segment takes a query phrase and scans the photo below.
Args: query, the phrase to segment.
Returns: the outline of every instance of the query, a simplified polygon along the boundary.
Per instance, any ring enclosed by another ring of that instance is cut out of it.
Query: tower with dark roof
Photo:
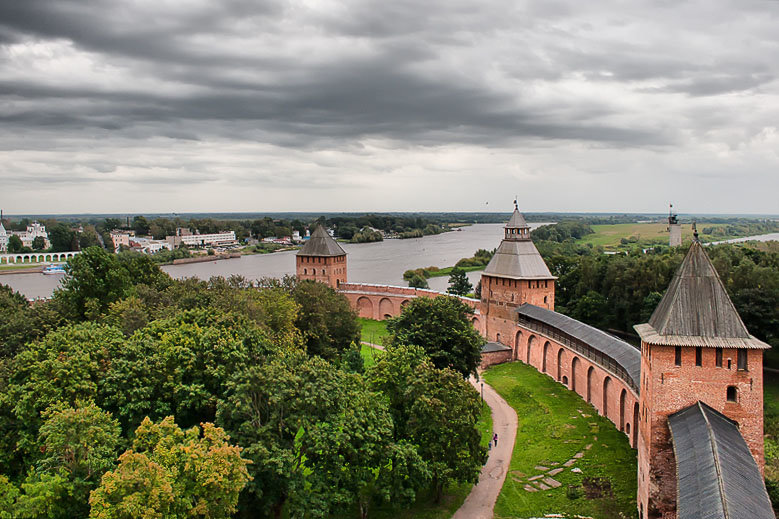
[[[530,238],[530,228],[521,214],[515,200],[515,209],[510,219],[504,228],[504,237],[481,277],[481,312],[486,316],[485,331],[488,340],[493,340],[514,347],[513,328],[515,324],[515,309],[526,302],[544,308],[554,310],[555,278],[550,272],[543,259]]]
[[[669,426],[669,416],[701,402],[735,422],[761,473],[764,466],[763,441],[763,350],[770,348],[767,344],[750,335],[729,297],[723,284],[699,240],[696,231],[694,240],[661,301],[647,323],[634,326],[641,338],[640,437],[638,443],[638,496],[640,513],[645,518],[664,517],[663,513],[675,513],[677,491],[677,471]]]
[[[296,258],[296,273],[298,278],[302,280],[312,280],[324,283],[335,289],[339,287],[341,283],[347,282],[347,264],[346,253],[343,249],[326,231],[323,226],[318,226],[311,235],[309,239],[297,253]]]

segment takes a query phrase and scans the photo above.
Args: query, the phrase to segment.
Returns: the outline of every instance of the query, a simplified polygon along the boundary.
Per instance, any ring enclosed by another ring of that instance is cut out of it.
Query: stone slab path
[[[478,483],[472,490],[463,504],[454,515],[452,519],[491,519],[493,515],[493,509],[504,482],[511,461],[517,428],[517,416],[515,412],[486,382],[483,387],[485,402],[492,410],[493,431],[498,434],[498,445],[491,448],[488,459],[480,474]],[[480,392],[481,384],[472,377],[469,382]]]

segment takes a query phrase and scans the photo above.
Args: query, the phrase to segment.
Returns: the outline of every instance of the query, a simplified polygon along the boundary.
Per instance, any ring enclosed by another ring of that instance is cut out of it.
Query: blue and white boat
[[[50,264],[44,268],[42,272],[45,275],[64,274],[66,273],[62,265]]]

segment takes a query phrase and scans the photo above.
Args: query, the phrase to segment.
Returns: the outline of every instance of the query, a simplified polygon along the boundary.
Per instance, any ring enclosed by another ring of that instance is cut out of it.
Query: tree
[[[103,474],[113,466],[120,440],[120,426],[112,417],[94,404],[77,405],[76,409],[60,405],[49,408],[44,414],[45,421],[39,431],[39,444],[43,457],[29,474],[23,486],[25,493],[18,498],[18,508],[22,517],[86,517],[89,512],[89,493],[98,485]]]
[[[54,304],[50,302],[44,302],[30,305],[25,296],[4,285],[0,285],[0,306],[3,310],[3,318],[0,322],[0,359],[13,357],[27,343],[39,339],[61,324],[62,318],[56,310]]]
[[[433,479],[433,489],[439,502],[444,488],[453,482],[466,482],[477,483],[479,473],[484,461],[485,449],[480,443],[481,437],[476,427],[481,410],[478,394],[460,374],[450,369],[436,369],[429,363],[425,363],[420,368],[409,389],[411,405],[408,426],[409,434],[418,448],[420,456],[427,463]]]
[[[118,468],[105,474],[99,487],[92,493],[90,519],[130,519],[138,517],[200,517],[212,519],[229,518],[236,511],[239,494],[250,478],[247,469],[248,460],[241,457],[241,449],[229,443],[229,438],[222,429],[210,423],[183,432],[169,415],[157,425],[147,418],[138,428],[131,449],[120,456]]]
[[[19,492],[18,488],[11,483],[6,476],[0,474],[0,519],[14,519],[16,510],[15,502]]]
[[[89,247],[94,246],[102,247],[98,235],[93,226],[87,226],[78,236],[79,249],[83,250]]]
[[[12,360],[8,367],[9,374],[0,393],[0,462],[3,466],[25,467],[40,456],[38,436],[46,409],[60,405],[77,406],[77,402],[100,401],[108,370],[124,344],[124,338],[121,332],[115,328],[94,323],[82,323],[61,328],[49,334],[40,341],[31,343]]]
[[[46,243],[44,238],[41,236],[36,236],[33,240],[32,244],[32,248],[35,250],[42,250],[46,247]]]
[[[378,480],[391,452],[391,419],[384,399],[366,386],[361,376],[346,373],[319,357],[309,357],[299,352],[277,357],[266,363],[250,366],[236,375],[224,401],[220,403],[218,420],[245,448],[244,454],[254,462],[249,469],[254,478],[249,487],[250,507],[271,512],[278,517],[286,503],[291,517],[321,517],[351,504],[356,504],[367,513],[368,504],[379,490]]]
[[[417,273],[413,273],[408,281],[408,286],[414,288],[425,289],[429,289],[429,285],[427,280],[421,275]]]
[[[76,236],[72,229],[67,225],[63,223],[58,223],[48,230],[48,235],[52,246],[51,248],[52,252],[65,252],[75,250],[74,246],[73,246],[76,241]]]
[[[147,220],[144,216],[139,215],[134,217],[132,221],[132,227],[138,236],[147,236],[150,231],[150,226]]]
[[[450,367],[465,377],[475,372],[481,358],[481,348],[484,341],[472,324],[474,310],[455,297],[443,296],[434,298],[416,298],[406,305],[401,315],[388,321],[387,329],[391,334],[391,343],[395,345],[416,345],[422,347],[435,366],[439,368]]]
[[[360,326],[355,312],[351,307],[347,299],[325,284],[309,280],[305,280],[298,283],[292,290],[292,296],[300,308],[295,324],[298,329],[303,333],[303,339],[309,355],[317,355],[330,360],[338,358],[341,354],[360,343]]]
[[[127,270],[123,268],[115,256],[98,247],[90,247],[80,254],[69,259],[65,267],[67,274],[61,283],[61,287],[54,291],[54,298],[62,303],[71,315],[79,319],[94,318],[105,312],[110,304],[126,296],[132,285],[132,280]]]
[[[448,292],[455,295],[465,296],[473,290],[473,286],[469,281],[465,272],[460,267],[454,267],[449,278],[449,285]]]
[[[245,317],[232,313],[223,313],[213,309],[197,310],[181,312],[169,318],[153,321],[136,333],[124,344],[121,354],[112,360],[109,372],[103,377],[102,403],[105,408],[113,412],[126,428],[132,427],[147,416],[155,420],[173,414],[180,425],[187,427],[214,420],[218,399],[224,394],[229,377],[244,366],[265,362],[265,356],[276,350],[262,331]]]
[[[107,232],[120,228],[122,224],[120,219],[116,218],[105,218],[102,228]]]
[[[18,235],[13,234],[9,238],[8,242],[7,249],[9,253],[18,253],[22,252],[23,248],[23,244],[21,240]]]

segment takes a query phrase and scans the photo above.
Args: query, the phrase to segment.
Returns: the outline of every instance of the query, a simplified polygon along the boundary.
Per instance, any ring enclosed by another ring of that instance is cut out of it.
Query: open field
[[[552,513],[585,515],[599,519],[636,518],[636,499],[637,477],[636,452],[630,447],[626,436],[618,431],[611,422],[599,416],[596,410],[573,392],[525,364],[516,362],[490,368],[484,374],[484,379],[516,410],[519,420],[514,452],[507,477],[495,508],[495,518],[520,518],[539,517]],[[554,478],[561,486],[533,492],[525,490],[530,478],[557,468],[563,468]],[[582,473],[572,472],[578,467]]]
[[[363,318],[357,318],[361,326],[361,339],[362,341],[381,345],[383,338],[389,335],[387,331],[386,324],[384,321],[375,320]]]
[[[608,249],[617,249],[621,247],[638,244],[647,246],[657,244],[667,245],[669,238],[666,223],[626,223],[628,224],[596,225],[591,226],[595,233],[583,237],[577,242],[583,244],[591,244],[595,246],[602,246]],[[700,238],[703,242],[724,240],[739,236],[717,235],[708,236],[701,233]],[[691,242],[693,233],[690,224],[682,224],[682,236],[683,242]],[[719,224],[703,222],[699,222],[697,226],[700,233],[705,228],[727,228],[728,224]],[[623,238],[630,242],[626,244],[620,243]]]

